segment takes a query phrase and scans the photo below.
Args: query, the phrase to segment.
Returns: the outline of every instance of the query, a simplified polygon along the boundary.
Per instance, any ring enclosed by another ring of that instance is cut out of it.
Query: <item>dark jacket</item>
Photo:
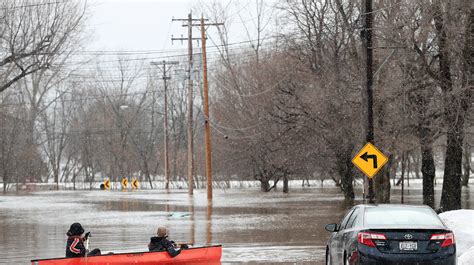
[[[66,257],[84,257],[86,253],[86,249],[84,245],[84,240],[82,237],[78,236],[71,236],[67,238],[66,251]]]
[[[174,247],[173,242],[169,240],[165,237],[151,237],[149,245],[149,251],[154,251],[152,252],[158,251],[162,251],[166,250],[171,257],[174,257],[181,253],[181,249],[176,250]]]

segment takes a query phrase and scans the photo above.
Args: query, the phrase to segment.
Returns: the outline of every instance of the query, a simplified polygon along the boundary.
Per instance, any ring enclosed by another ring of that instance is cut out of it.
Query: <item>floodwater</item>
[[[99,248],[104,252],[112,251],[121,252],[146,251],[149,238],[153,236],[158,226],[167,226],[170,230],[170,239],[198,246],[216,244],[223,245],[222,264],[246,263],[251,264],[324,264],[325,245],[329,234],[324,229],[325,224],[339,222],[346,209],[352,206],[345,203],[338,188],[302,188],[295,185],[287,195],[279,192],[263,193],[256,189],[215,190],[213,204],[208,204],[205,191],[196,189],[194,197],[189,198],[185,190],[176,190],[168,193],[162,190],[116,191],[52,191],[13,195],[0,196],[0,264],[28,264],[31,259],[63,257],[65,249],[66,232],[71,223],[80,221],[86,230],[92,233],[90,244],[91,248]],[[408,190],[405,199],[406,203],[421,204],[421,188],[412,186]],[[463,208],[473,208],[470,199],[474,190],[463,190]],[[396,189],[393,193],[392,203],[399,202],[400,191]],[[436,190],[439,200],[440,187]]]

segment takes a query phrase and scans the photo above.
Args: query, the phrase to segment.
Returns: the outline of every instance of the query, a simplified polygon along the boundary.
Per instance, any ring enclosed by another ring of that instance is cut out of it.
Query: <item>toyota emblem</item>
[[[405,239],[409,240],[413,238],[413,235],[409,234],[405,234],[404,237]]]

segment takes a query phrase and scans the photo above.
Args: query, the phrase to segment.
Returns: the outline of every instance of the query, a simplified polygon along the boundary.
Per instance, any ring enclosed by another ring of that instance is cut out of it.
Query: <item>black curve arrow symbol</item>
[[[378,164],[377,166],[377,156],[375,155],[368,155],[368,154],[366,151],[364,154],[359,157],[368,163],[368,159],[372,159],[373,161],[373,167],[376,168],[377,168]]]

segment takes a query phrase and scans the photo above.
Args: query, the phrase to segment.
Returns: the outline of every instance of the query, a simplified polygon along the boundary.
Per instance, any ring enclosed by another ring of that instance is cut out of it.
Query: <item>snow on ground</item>
[[[460,258],[459,256],[457,265],[471,265],[474,260],[474,246],[467,250]]]
[[[474,210],[456,210],[442,213],[439,215],[448,227],[453,231],[455,235],[458,259],[458,265],[470,265],[474,259]]]

